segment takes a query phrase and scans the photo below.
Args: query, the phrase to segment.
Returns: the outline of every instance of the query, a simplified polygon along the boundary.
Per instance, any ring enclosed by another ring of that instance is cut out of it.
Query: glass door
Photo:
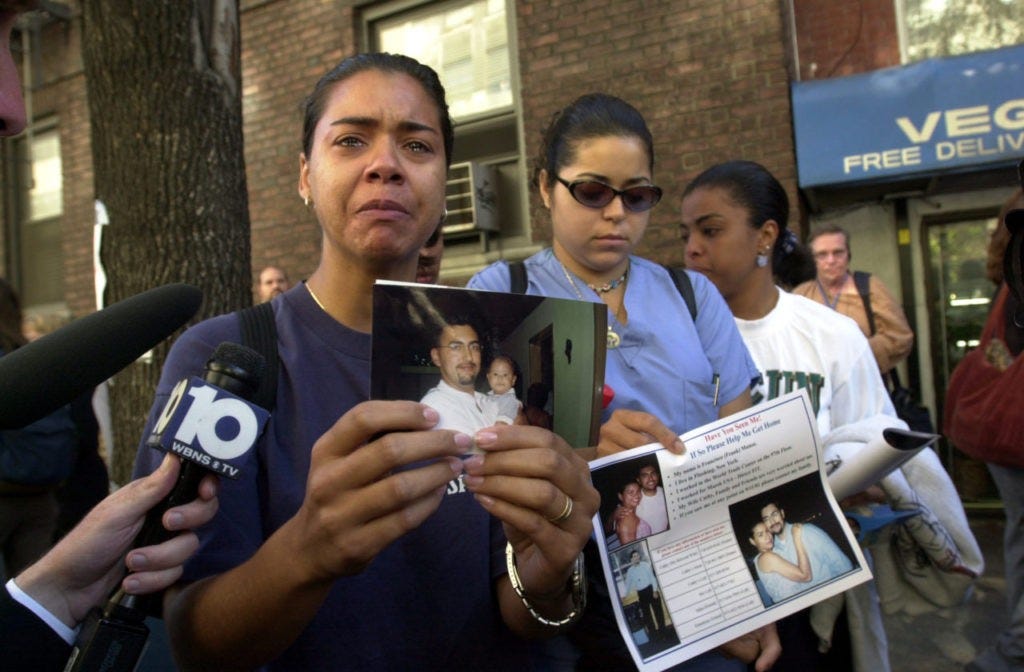
[[[994,212],[970,212],[948,215],[942,218],[927,219],[922,222],[926,235],[926,256],[932,359],[935,368],[936,398],[940,420],[944,409],[945,393],[953,369],[968,351],[976,347],[996,288],[986,277],[987,250],[989,238],[998,221]],[[983,502],[999,498],[984,463],[964,455],[944,437],[940,454],[964,502]]]

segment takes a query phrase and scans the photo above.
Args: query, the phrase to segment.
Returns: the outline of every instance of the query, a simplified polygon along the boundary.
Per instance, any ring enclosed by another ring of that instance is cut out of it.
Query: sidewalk
[[[1005,582],[1003,576],[1002,542],[1004,526],[1002,510],[969,511],[970,523],[985,558],[985,572],[977,582],[973,594],[965,605],[910,619],[886,616],[885,625],[889,637],[890,657],[893,672],[960,672],[966,663],[992,642],[1005,625],[1006,613]]]

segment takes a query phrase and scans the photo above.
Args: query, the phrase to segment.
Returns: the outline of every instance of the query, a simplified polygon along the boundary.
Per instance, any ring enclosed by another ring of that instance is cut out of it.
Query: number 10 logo
[[[217,387],[206,384],[197,377],[190,380],[183,380],[173,389],[169,399],[156,423],[154,433],[161,435],[160,445],[171,448],[167,431],[173,432],[173,440],[204,452],[220,460],[231,460],[244,454],[254,445],[261,431],[264,418],[258,417],[254,406]]]

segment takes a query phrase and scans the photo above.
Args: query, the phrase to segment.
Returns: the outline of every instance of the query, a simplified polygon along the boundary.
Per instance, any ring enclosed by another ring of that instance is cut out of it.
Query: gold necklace
[[[306,282],[305,285],[308,291],[313,299],[316,303],[324,312],[328,312],[327,310],[312,289],[308,282]]]
[[[607,349],[615,349],[621,344],[621,338],[613,329],[610,323],[607,328],[606,343]],[[564,265],[559,261],[560,266],[569,284],[581,302],[584,299],[580,290],[576,284],[572,276]]]

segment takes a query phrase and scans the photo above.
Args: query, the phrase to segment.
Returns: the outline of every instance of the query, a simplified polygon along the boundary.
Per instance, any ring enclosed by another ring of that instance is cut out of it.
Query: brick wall
[[[682,262],[683,250],[678,238],[680,194],[690,178],[716,162],[738,158],[760,161],[778,176],[795,199],[795,163],[789,103],[783,23],[778,3],[753,0],[626,0],[614,3],[554,0],[544,3],[516,2],[524,126],[528,155],[536,155],[541,132],[552,112],[588,91],[603,91],[626,99],[643,113],[655,139],[655,181],[666,191],[664,200],[654,211],[639,254],[670,263]],[[536,194],[530,195],[535,232],[549,226]]]
[[[77,2],[69,2],[75,17],[70,22],[54,21],[44,28],[41,35],[41,55],[32,97],[34,116],[38,119],[55,118],[59,132],[63,175],[63,214],[61,218],[61,253],[63,258],[65,303],[73,316],[80,316],[95,310],[94,273],[92,259],[94,212],[94,193],[91,159],[91,135],[87,97],[81,51],[82,26]]]
[[[900,57],[894,0],[861,0],[857,2],[836,2],[832,0],[793,0],[794,12],[799,51],[800,79],[807,80],[846,76],[901,64]]]
[[[297,191],[302,122],[299,105],[318,79],[344,56],[353,52],[355,37],[350,10],[331,0],[267,0],[243,3],[241,23],[244,137],[252,239],[252,265],[254,276],[266,265],[273,264],[286,270],[293,282],[309,276],[319,260],[320,232],[313,215],[305,209]]]
[[[798,211],[788,80],[789,55],[787,3],[769,0],[552,0],[515,3],[525,151],[530,161],[537,151],[540,132],[552,113],[582,93],[601,90],[627,99],[645,115],[656,139],[656,180],[667,195],[652,215],[651,224],[639,252],[663,262],[679,263],[684,253],[676,235],[681,190],[696,173],[718,161],[742,157],[762,162],[781,179]],[[242,0],[241,9],[244,135],[252,238],[253,272],[270,263],[284,267],[295,281],[309,275],[319,259],[320,234],[312,214],[305,210],[297,193],[301,122],[298,106],[320,75],[357,48],[362,3],[355,0]],[[64,253],[68,304],[76,315],[93,309],[91,251],[93,212],[88,113],[80,56],[80,18],[46,40],[47,84],[37,94],[37,116],[51,110],[59,112],[65,175]],[[796,0],[796,24],[801,36],[801,64],[827,61],[828,50],[843,51],[842,4],[815,0]],[[546,239],[548,224],[535,194],[531,194],[535,239]],[[869,12],[891,7],[891,2],[867,0],[861,35],[882,20]],[[834,13],[828,21],[814,16],[827,8]],[[833,42],[823,39],[828,27],[835,36]],[[865,46],[882,42],[862,39]],[[855,50],[847,60],[862,57]]]

